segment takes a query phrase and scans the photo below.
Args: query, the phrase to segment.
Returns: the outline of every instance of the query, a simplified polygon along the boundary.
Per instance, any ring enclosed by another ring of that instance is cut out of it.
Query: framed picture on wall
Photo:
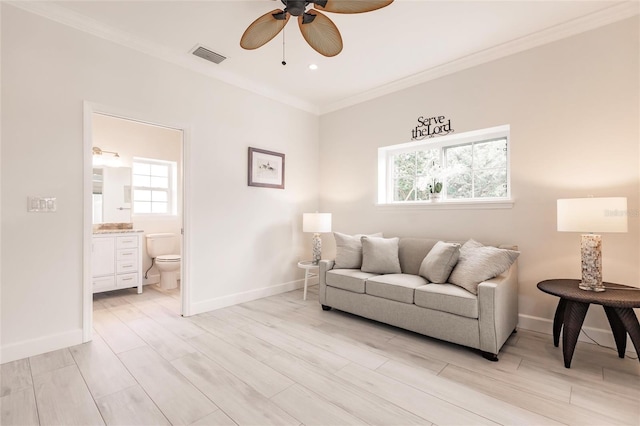
[[[285,154],[249,147],[248,156],[248,185],[253,186],[271,188],[284,189],[285,165]]]

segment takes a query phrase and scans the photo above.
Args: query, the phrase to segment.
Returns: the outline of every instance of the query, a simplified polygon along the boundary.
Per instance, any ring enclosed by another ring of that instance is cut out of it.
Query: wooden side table
[[[604,283],[607,291],[601,292],[587,291],[579,289],[578,285],[581,280],[567,279],[553,279],[540,282],[536,286],[543,292],[560,297],[554,318],[553,329],[554,345],[558,348],[560,332],[562,328],[564,365],[569,368],[581,328],[590,304],[597,304],[603,306],[613,333],[619,357],[624,359],[628,332],[637,353],[640,354],[640,325],[632,308],[640,308],[640,290],[633,287],[611,283]]]
[[[305,269],[305,274],[304,289],[303,300],[306,300],[307,294],[308,278],[317,276],[317,271],[316,273],[312,273],[313,270],[318,271],[320,265],[315,264],[311,261],[300,261],[297,266],[300,268]]]

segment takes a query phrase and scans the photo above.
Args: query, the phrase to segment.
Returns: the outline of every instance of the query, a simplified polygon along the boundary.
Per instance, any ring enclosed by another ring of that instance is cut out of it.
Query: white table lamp
[[[602,281],[602,244],[601,236],[592,232],[604,233],[613,232],[619,233],[627,231],[627,199],[623,197],[607,197],[605,198],[587,198],[561,199],[557,200],[557,230],[563,232],[582,232],[581,251],[582,281],[579,286],[582,290],[599,291],[605,291]]]
[[[331,213],[303,213],[303,232],[310,232],[314,233],[313,240],[313,264],[318,264],[321,258],[321,252],[322,244],[320,236],[320,233],[325,232],[331,232]]]

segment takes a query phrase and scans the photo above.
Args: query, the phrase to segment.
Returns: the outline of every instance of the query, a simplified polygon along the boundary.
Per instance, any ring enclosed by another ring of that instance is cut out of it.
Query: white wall
[[[580,235],[556,232],[556,199],[593,196],[626,196],[630,212],[628,233],[603,235],[604,280],[640,286],[638,222],[639,186],[639,44],[638,17],[627,20],[454,74],[321,117],[321,209],[333,213],[333,230],[350,233],[383,231],[387,236],[418,236],[463,240],[471,237],[489,243],[514,243],[520,247],[520,325],[549,330],[558,299],[541,293],[536,287],[537,282],[548,278],[580,277]],[[457,133],[506,124],[511,125],[511,151],[513,208],[505,210],[444,210],[376,207],[377,148],[409,141],[418,116],[446,115]],[[590,327],[610,329],[601,308],[591,307],[585,324]]]
[[[301,212],[317,210],[319,125],[317,117],[204,76],[14,8],[2,2],[2,162],[1,166],[2,226],[1,328],[2,362],[81,342],[82,320],[83,232],[83,101],[89,101],[159,124],[183,123],[188,129],[190,160],[186,176],[191,204],[185,214],[190,226],[191,303],[200,310],[286,288],[277,286],[301,279],[302,275],[295,262],[306,256],[310,236],[301,233]],[[247,146],[261,147],[286,154],[286,190],[247,187]],[[47,214],[26,213],[26,199],[28,195],[55,196],[58,201],[58,212]]]

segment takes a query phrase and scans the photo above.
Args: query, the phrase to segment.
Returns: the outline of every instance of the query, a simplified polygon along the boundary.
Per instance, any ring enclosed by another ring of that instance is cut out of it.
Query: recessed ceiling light
[[[318,68],[319,67],[315,64],[310,64],[309,67],[310,70],[317,70]]]

